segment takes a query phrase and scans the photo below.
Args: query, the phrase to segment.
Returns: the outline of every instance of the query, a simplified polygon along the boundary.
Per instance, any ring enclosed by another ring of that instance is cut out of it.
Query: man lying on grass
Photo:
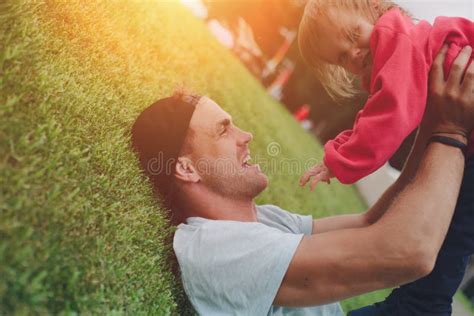
[[[425,276],[431,272],[451,221],[460,189],[465,162],[461,148],[467,141],[459,132],[469,135],[474,126],[474,102],[472,93],[474,66],[470,66],[462,82],[462,67],[454,67],[447,81],[443,77],[442,64],[444,57],[441,53],[432,67],[429,108],[434,112],[424,119],[434,121],[432,132],[444,137],[417,145],[409,159],[410,168],[405,168],[399,181],[404,181],[401,191],[385,194],[383,200],[363,214],[337,216],[313,220],[310,216],[298,216],[272,205],[256,206],[253,199],[269,184],[258,165],[250,165],[248,145],[253,136],[233,124],[232,117],[209,98],[182,94],[159,100],[141,113],[132,129],[132,142],[145,172],[150,178],[155,189],[179,225],[174,238],[174,248],[179,264],[185,291],[197,312],[204,315],[230,314],[241,315],[257,315],[298,313],[298,315],[343,315],[338,300],[383,288],[398,286]],[[466,65],[470,55],[463,52],[456,61],[459,66]],[[474,164],[466,169],[466,176],[474,177]]]

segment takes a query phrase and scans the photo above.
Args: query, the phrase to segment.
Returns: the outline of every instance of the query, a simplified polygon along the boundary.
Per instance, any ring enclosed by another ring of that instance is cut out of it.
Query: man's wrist
[[[455,136],[457,140],[458,136],[464,137],[464,140],[460,139],[459,138],[460,141],[464,141],[467,143],[470,132],[465,128],[450,124],[445,124],[439,123],[434,125],[432,130],[432,134],[437,135],[442,135],[449,134],[445,136],[450,137],[454,135],[459,135]]]
[[[468,142],[468,139],[466,135],[455,132],[450,131],[450,132],[435,131],[432,133],[432,137],[434,136],[438,136],[451,138],[459,142],[461,142],[465,145],[467,146]]]
[[[442,144],[445,146],[448,146],[452,148],[456,148],[460,150],[464,156],[466,155],[467,147],[467,138],[461,135],[456,134],[444,133],[438,133],[433,135],[432,135],[428,141],[428,145],[433,143],[437,143]]]

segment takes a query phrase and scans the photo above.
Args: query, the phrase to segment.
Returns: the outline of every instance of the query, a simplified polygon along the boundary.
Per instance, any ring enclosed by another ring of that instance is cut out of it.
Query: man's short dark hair
[[[184,90],[178,90],[170,97],[164,98],[157,101],[142,111],[133,124],[131,134],[131,139],[133,148],[139,158],[141,167],[152,183],[154,190],[161,198],[166,208],[171,209],[173,205],[174,180],[175,166],[178,158],[182,151],[187,137],[190,121],[195,109],[201,98],[201,96],[185,92]]]

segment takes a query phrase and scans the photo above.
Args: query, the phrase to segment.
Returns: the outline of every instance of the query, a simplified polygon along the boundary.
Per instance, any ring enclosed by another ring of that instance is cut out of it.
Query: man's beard
[[[211,172],[201,175],[201,179],[206,186],[214,192],[222,196],[241,200],[242,199],[253,199],[265,189],[267,185],[266,177],[263,173],[259,174],[255,173],[251,170],[247,170],[234,166],[228,166],[228,168],[217,168],[211,168]]]

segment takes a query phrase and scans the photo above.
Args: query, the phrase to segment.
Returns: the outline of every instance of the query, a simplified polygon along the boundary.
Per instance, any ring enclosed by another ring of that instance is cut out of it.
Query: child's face
[[[351,13],[340,10],[333,9],[329,9],[328,17],[323,18],[327,21],[321,21],[321,30],[320,34],[321,43],[318,57],[324,61],[331,64],[341,66],[351,73],[358,76],[370,75],[372,60],[370,50],[370,38],[374,25],[366,18],[355,13]]]

